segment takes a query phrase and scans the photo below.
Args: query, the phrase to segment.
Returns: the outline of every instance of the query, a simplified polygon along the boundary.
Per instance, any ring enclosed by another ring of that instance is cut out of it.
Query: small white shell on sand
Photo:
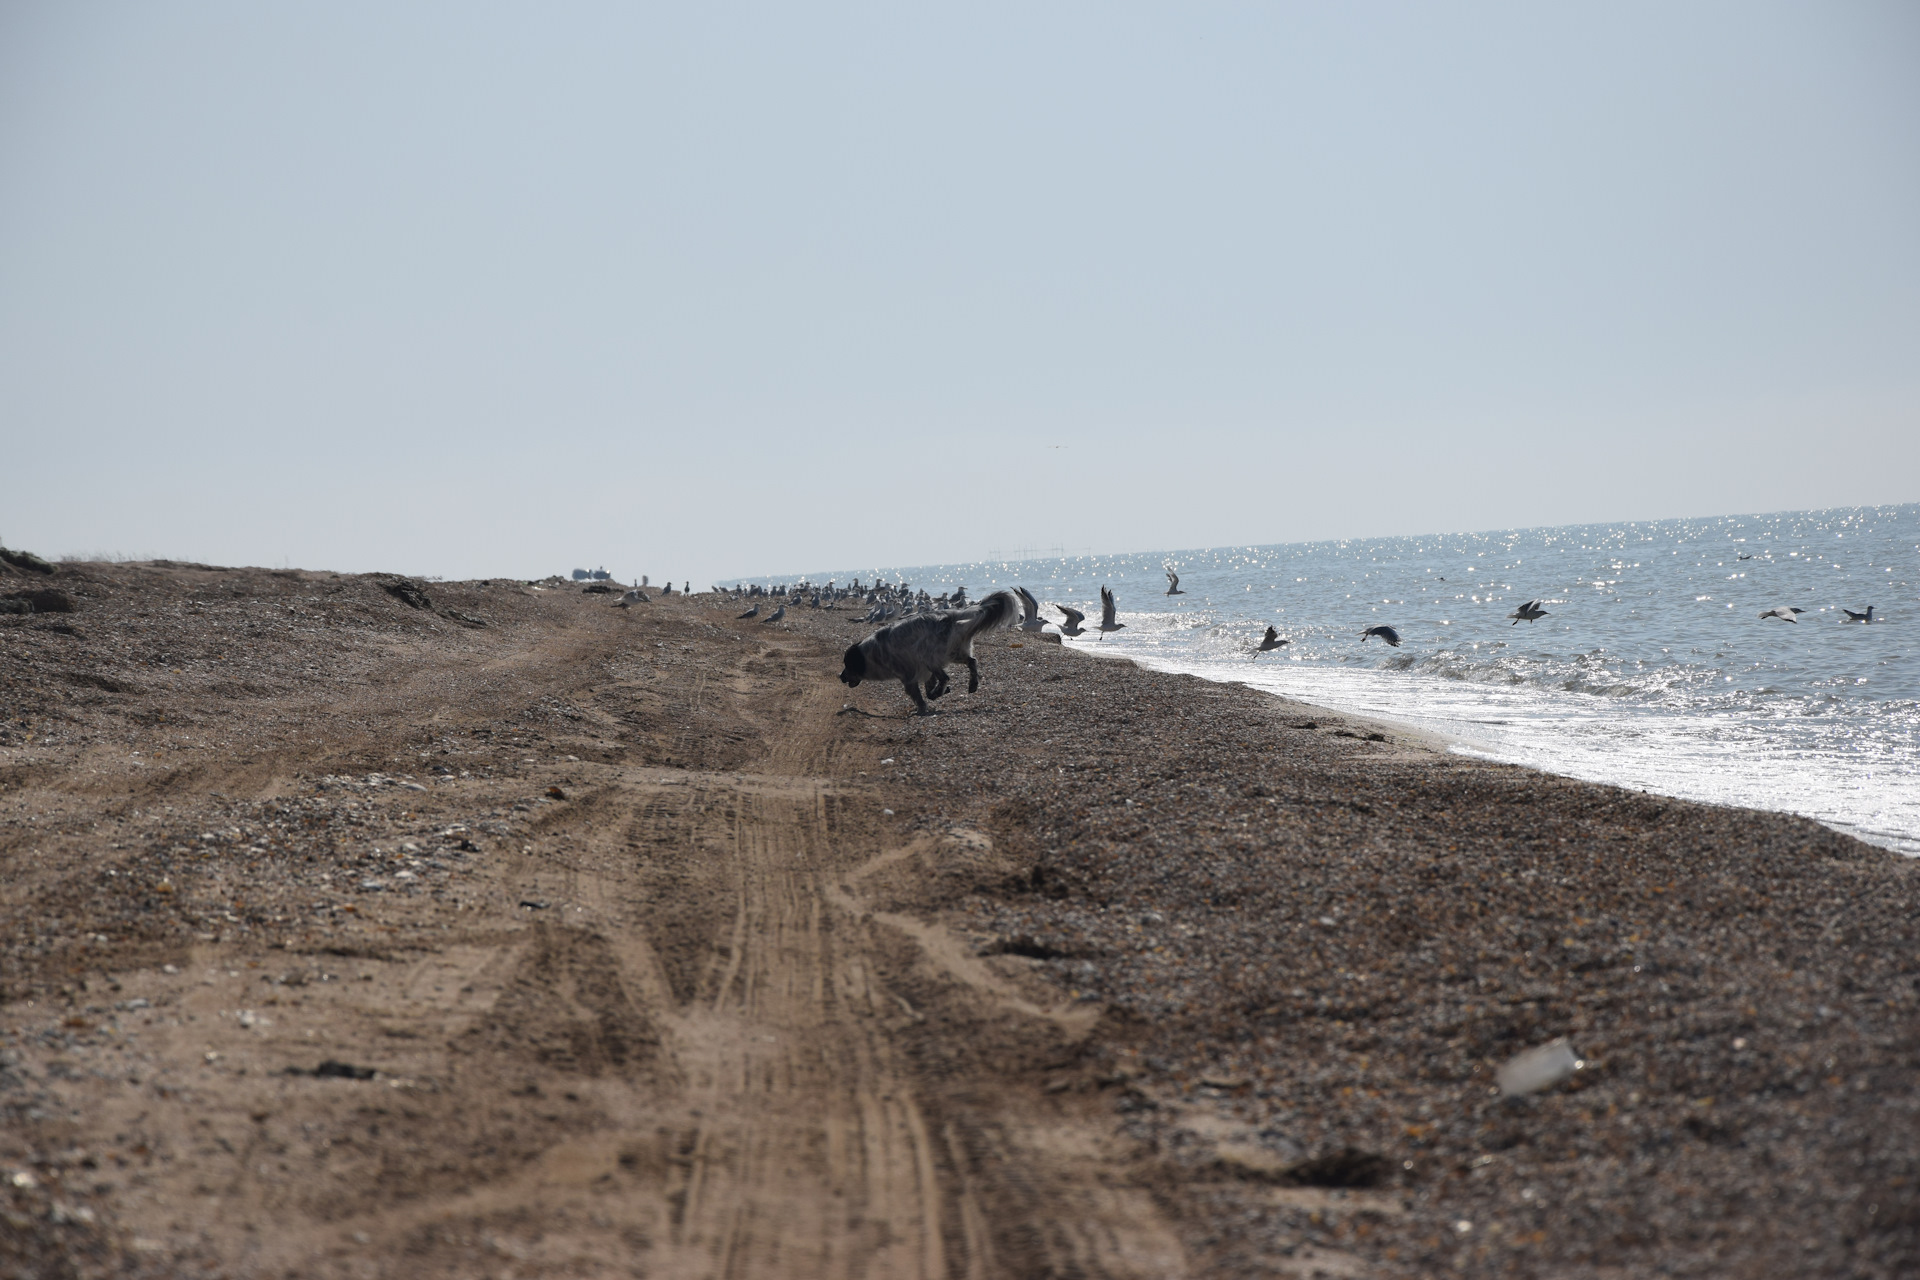
[[[1584,1065],[1564,1036],[1526,1050],[1508,1060],[1497,1072],[1496,1081],[1502,1093],[1511,1096],[1535,1093],[1565,1081]]]

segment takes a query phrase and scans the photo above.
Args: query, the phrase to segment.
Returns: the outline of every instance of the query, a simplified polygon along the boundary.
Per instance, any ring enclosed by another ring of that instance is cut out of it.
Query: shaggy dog
[[[977,691],[980,671],[971,646],[977,634],[1008,624],[1020,614],[1020,604],[1013,592],[1003,590],[992,594],[967,609],[949,613],[917,616],[884,628],[846,649],[840,681],[854,688],[865,679],[899,678],[920,716],[933,713],[926,699],[937,699],[951,687],[945,669],[950,662],[963,661],[970,671],[969,693]],[[925,681],[925,697],[921,696],[921,681]]]

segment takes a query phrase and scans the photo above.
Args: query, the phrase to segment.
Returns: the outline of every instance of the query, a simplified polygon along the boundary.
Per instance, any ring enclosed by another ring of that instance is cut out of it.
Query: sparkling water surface
[[[1112,586],[1125,630],[1065,641],[1076,648],[1401,723],[1444,736],[1455,751],[1688,799],[1802,814],[1906,854],[1920,854],[1920,674],[1914,624],[1920,575],[1920,503],[1883,507],[1280,545],[928,566],[882,566],[807,575],[811,581],[887,578],[939,593],[962,584],[973,594],[1020,583],[1035,593],[1054,622],[1061,602],[1099,619],[1099,587]],[[1270,622],[1290,644],[1257,657],[1251,649]],[[1530,599],[1543,599],[1547,617],[1515,624],[1505,616]],[[1398,649],[1359,634],[1382,623],[1399,631]],[[1803,609],[1794,624],[1757,616],[1781,604]],[[1186,595],[1166,596],[1169,563]],[[1872,604],[1872,626],[1845,619]]]

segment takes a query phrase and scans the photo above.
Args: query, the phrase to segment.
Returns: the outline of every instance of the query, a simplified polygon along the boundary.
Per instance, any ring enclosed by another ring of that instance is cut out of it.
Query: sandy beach
[[[1305,1277],[1905,1277],[1920,1266],[1920,865],[1794,817],[1690,804],[1449,755],[1429,740],[1248,690],[1097,660],[1015,631],[981,640],[982,687],[916,720],[897,684],[840,685],[840,650],[869,631],[850,612],[795,609],[770,626],[711,596],[665,596],[622,610],[576,583],[443,582],[150,562],[0,568],[0,598],[33,591],[36,612],[0,615],[0,1275],[12,1276]],[[1564,1036],[1584,1065],[1530,1096],[1503,1096],[1494,1076],[1514,1054]]]

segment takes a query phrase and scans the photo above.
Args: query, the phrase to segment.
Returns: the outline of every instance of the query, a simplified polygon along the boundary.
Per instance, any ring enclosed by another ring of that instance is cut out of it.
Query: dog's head
[[[866,675],[867,664],[861,644],[857,643],[848,648],[844,655],[844,668],[839,678],[844,683],[850,687],[857,687]]]

